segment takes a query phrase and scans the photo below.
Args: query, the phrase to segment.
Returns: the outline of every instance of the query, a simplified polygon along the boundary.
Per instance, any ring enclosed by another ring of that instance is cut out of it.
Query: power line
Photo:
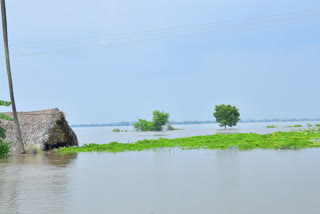
[[[159,42],[170,41],[186,39],[197,38],[201,37],[210,36],[210,35],[204,33],[194,36],[184,36],[173,38],[168,37],[164,37],[152,40],[143,40],[132,42],[123,43],[106,45],[107,46],[99,46],[93,48],[95,49],[102,49],[120,47],[126,47],[138,45],[142,45],[148,43],[154,43]],[[80,49],[70,49],[53,51],[43,52],[38,52],[26,54],[21,54],[13,55],[16,57],[33,56],[40,55],[57,54],[64,53],[81,52],[85,50],[88,50],[90,48],[82,48]],[[241,29],[235,30],[231,30],[223,32],[221,33],[233,33],[247,31],[259,29],[264,29],[258,26],[254,27],[250,26],[249,27]],[[305,20],[302,20],[298,21],[287,23],[280,24],[280,26],[287,25],[295,23],[301,23],[307,21]],[[273,25],[269,25],[271,26],[267,26],[264,28],[271,28],[275,26]]]
[[[83,47],[67,48],[62,46],[63,49],[47,50],[29,53],[14,54],[15,57],[40,55],[60,53],[77,52],[85,50],[93,49],[97,49],[117,47],[129,46],[147,43],[154,42],[158,42],[174,40],[192,38],[203,36],[206,36],[211,33],[223,33],[238,32],[261,28],[268,25],[280,23],[285,24],[297,23],[298,22],[291,22],[295,20],[309,21],[304,19],[316,17],[320,15],[320,8],[312,11],[319,11],[318,13],[310,13],[293,16],[282,17],[278,15],[279,18],[256,20],[250,17],[250,21],[238,23],[233,23],[225,25],[204,27],[197,29],[192,28],[176,31],[174,35],[162,36],[166,32],[160,32],[160,33],[137,37],[132,38],[139,38],[131,41],[120,41],[107,44],[103,44],[93,45]],[[289,22],[290,23],[281,23],[284,22]],[[274,16],[267,16],[270,17],[276,17]],[[95,42],[101,41],[100,39]],[[295,12],[290,14],[296,14]],[[273,25],[268,27],[273,27]],[[185,34],[178,34],[183,33]]]
[[[165,28],[159,29],[149,30],[138,32],[127,33],[102,36],[86,37],[82,38],[66,39],[50,41],[42,42],[29,43],[19,44],[12,44],[11,47],[14,48],[34,47],[36,46],[29,46],[32,45],[38,45],[40,44],[45,45],[43,44],[52,45],[58,43],[63,43],[65,42],[70,43],[68,42],[73,43],[77,42],[78,43],[82,40],[94,40],[92,41],[100,40],[109,40],[125,38],[131,37],[134,35],[138,35],[147,33],[151,33],[160,32],[160,33],[169,31],[174,32],[178,30],[186,29],[201,28],[207,26],[217,25],[221,24],[230,23],[240,20],[233,20],[217,22],[209,22],[211,23],[193,25],[185,26],[170,28]],[[320,11],[320,7],[315,9],[298,11],[271,15],[267,16],[263,16],[244,19],[241,19],[242,21],[251,20],[263,19],[275,17],[280,16],[291,15],[288,17],[298,14],[308,13],[313,12]]]

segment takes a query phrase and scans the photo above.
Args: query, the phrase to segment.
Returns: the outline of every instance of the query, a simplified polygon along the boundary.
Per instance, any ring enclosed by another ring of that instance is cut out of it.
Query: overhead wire
[[[77,42],[78,43],[82,40],[89,40],[90,42],[90,38],[92,41],[109,40],[127,38],[129,38],[135,35],[158,32],[162,34],[167,31],[175,32],[184,29],[200,28],[202,27],[216,25],[220,24],[231,23],[235,21],[239,21],[234,19],[234,20],[215,22],[209,22],[211,23],[193,25],[185,26],[170,28],[166,28],[149,30],[138,32],[119,34],[101,36],[89,37],[79,38],[69,39],[57,40],[42,42],[27,43],[21,44],[16,44],[10,45],[12,49],[16,48],[35,47],[39,47],[37,46],[29,46],[31,45],[35,45],[39,44],[46,45],[44,44],[50,45],[54,45],[57,43],[62,42],[73,43]],[[316,8],[318,9],[304,10],[300,11],[292,12],[277,14],[266,16],[254,17],[252,18],[242,19],[243,21],[248,20],[263,19],[275,17],[280,16],[301,14],[302,13],[307,13],[311,12],[320,11],[320,8]]]
[[[256,21],[254,18],[246,19],[247,20],[253,20],[253,21],[242,22],[238,23],[233,23],[225,25],[212,26],[204,27],[206,25],[196,25],[203,27],[196,29],[189,26],[189,30],[187,27],[181,28],[175,28],[174,35],[160,36],[167,33],[165,32],[160,32],[156,34],[149,35],[145,35],[138,37],[132,37],[136,40],[124,41],[119,41],[111,43],[105,44],[98,44],[82,47],[65,48],[61,49],[45,50],[36,52],[15,54],[11,55],[16,57],[29,56],[42,55],[63,53],[76,52],[92,49],[103,49],[108,48],[130,46],[142,44],[146,43],[168,41],[182,39],[194,38],[202,36],[212,35],[212,33],[223,33],[238,32],[261,28],[271,24],[280,23],[285,24],[298,23],[291,21],[297,20],[308,21],[304,19],[312,18],[316,17],[320,15],[320,9],[308,10],[314,12],[312,13],[302,14],[304,12],[299,12],[301,15],[297,15],[297,13],[289,13],[292,14],[296,14],[295,16],[291,15],[286,17],[280,17],[284,15],[270,16],[267,17],[278,17],[280,18],[266,19],[265,15],[264,19],[260,18]],[[100,39],[92,42],[99,42],[104,41]],[[58,44],[56,47],[61,48]],[[290,23],[281,23],[284,22],[289,22]],[[315,12],[319,10],[319,12]],[[276,25],[272,25],[271,27]]]

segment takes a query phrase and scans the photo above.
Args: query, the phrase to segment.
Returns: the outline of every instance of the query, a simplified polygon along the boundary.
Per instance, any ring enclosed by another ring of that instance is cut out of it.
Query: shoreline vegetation
[[[63,153],[92,152],[109,152],[113,153],[131,151],[136,151],[151,150],[161,148],[176,148],[185,150],[196,149],[226,149],[236,147],[240,150],[265,149],[269,149],[284,150],[289,149],[320,148],[320,133],[319,129],[313,129],[284,132],[276,132],[272,134],[264,134],[264,135],[252,133],[224,134],[218,134],[203,136],[197,136],[184,138],[168,139],[161,138],[156,140],[141,140],[135,143],[124,143],[112,142],[108,144],[86,144],[80,147],[68,147],[56,149],[55,151]]]
[[[268,122],[290,122],[309,121],[320,121],[320,118],[316,118],[312,119],[308,118],[303,118],[299,119],[295,118],[290,118],[292,119],[267,119],[257,120],[251,119],[245,120],[241,120],[237,123],[249,123]],[[132,126],[138,121],[123,121],[119,122],[112,123],[98,124],[74,124],[70,126],[72,127],[100,127],[119,126]],[[178,125],[183,124],[183,125],[192,124],[215,124],[219,123],[215,121],[211,121],[207,120],[209,121],[170,121],[170,124],[174,125]]]

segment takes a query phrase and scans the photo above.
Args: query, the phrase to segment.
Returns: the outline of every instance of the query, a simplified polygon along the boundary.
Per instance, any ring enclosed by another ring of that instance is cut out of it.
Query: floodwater
[[[172,125],[176,128],[182,129],[180,130],[171,131],[151,132],[138,132],[134,130],[133,126],[105,127],[78,127],[73,129],[77,135],[80,145],[92,143],[101,144],[109,143],[115,141],[121,143],[134,143],[137,141],[145,139],[153,139],[166,138],[170,139],[203,135],[210,135],[218,133],[248,133],[252,132],[254,133],[263,134],[272,133],[278,131],[290,131],[293,129],[303,129],[308,128],[307,124],[315,125],[316,124],[320,124],[320,121],[301,121],[297,122],[268,122],[246,123],[238,123],[237,127],[228,128],[225,130],[221,128],[218,124],[201,124],[179,125]],[[127,130],[127,132],[111,132],[115,128],[119,128],[124,131]],[[286,127],[288,126],[292,126],[298,124],[304,127],[298,128]],[[278,128],[265,128],[269,125],[274,125]]]
[[[320,148],[281,151],[277,150],[265,150],[239,151],[235,148],[224,150],[184,150],[168,148],[140,152],[106,153],[89,153],[69,154],[43,153],[35,155],[18,155],[0,160],[0,213],[8,214],[15,213],[31,214],[36,213],[73,213],[80,214],[84,213],[141,214],[192,214],[196,213],[243,214],[269,213],[308,214],[320,214],[319,200],[320,196]],[[111,128],[111,134],[126,134],[124,133],[113,133]],[[82,132],[80,127],[77,132]]]
[[[236,149],[220,150],[192,150],[162,149],[157,151],[129,152],[115,154],[107,153],[82,153],[70,155],[54,154],[23,155],[13,156],[6,160],[0,160],[0,213],[73,213],[152,214],[178,214],[211,213],[228,214],[233,213],[254,214],[258,213],[319,214],[320,210],[319,200],[320,196],[320,149],[310,149],[295,151],[256,150],[250,151],[240,151]]]

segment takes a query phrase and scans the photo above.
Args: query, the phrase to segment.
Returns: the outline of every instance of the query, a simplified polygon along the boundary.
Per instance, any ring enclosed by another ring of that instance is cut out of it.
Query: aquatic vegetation
[[[315,124],[316,127],[320,127],[320,124]]]
[[[295,125],[292,127],[302,127],[302,125]]]
[[[277,128],[277,126],[273,125],[269,125],[265,128]]]
[[[287,125],[289,126],[285,126],[288,127],[294,127],[291,125]]]
[[[169,124],[167,127],[167,130],[171,131],[176,130],[182,130],[179,128],[175,128]]]
[[[308,128],[311,128],[313,125],[309,123],[307,124]]]
[[[127,132],[127,130],[122,130],[118,128],[114,128],[113,131],[114,132]]]
[[[116,152],[135,151],[150,150],[160,148],[174,148],[172,147],[183,149],[225,149],[237,146],[239,150],[262,149],[296,149],[320,147],[320,131],[313,129],[310,130],[284,132],[276,132],[272,134],[267,134],[263,135],[252,133],[224,134],[218,134],[203,136],[198,136],[185,138],[169,139],[161,138],[157,140],[142,140],[135,143],[120,143],[114,142],[107,144],[86,144],[80,147],[76,147],[60,148],[56,150],[59,152]]]

